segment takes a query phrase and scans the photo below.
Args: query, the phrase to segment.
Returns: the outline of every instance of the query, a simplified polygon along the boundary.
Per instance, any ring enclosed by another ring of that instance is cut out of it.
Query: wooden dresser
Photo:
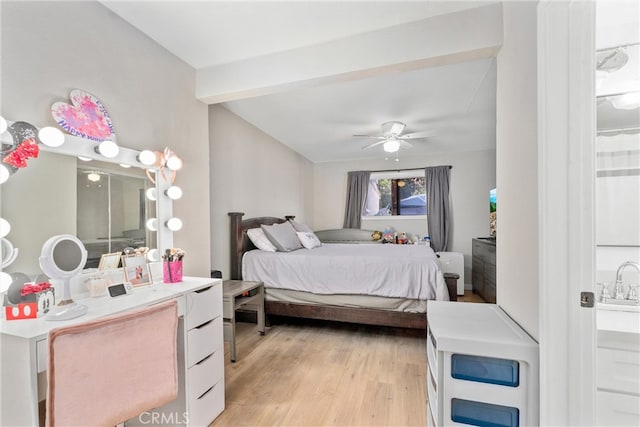
[[[496,303],[496,243],[495,239],[487,238],[474,238],[472,241],[472,280],[473,292],[477,294],[483,298],[485,302]]]

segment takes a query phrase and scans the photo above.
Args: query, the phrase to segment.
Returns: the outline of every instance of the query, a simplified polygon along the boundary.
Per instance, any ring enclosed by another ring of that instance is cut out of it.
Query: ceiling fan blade
[[[367,145],[361,148],[364,150],[364,149],[368,149],[385,143],[386,141],[386,139],[385,139],[378,141],[371,144]]]
[[[351,135],[354,137],[365,137],[370,138],[383,139],[387,139],[383,136],[377,135],[357,134],[355,135]]]
[[[415,132],[407,134],[401,136],[401,138],[406,139],[410,139],[412,140],[436,135],[434,131],[424,131],[422,132]]]
[[[399,143],[401,148],[406,149],[408,149],[413,148],[413,144],[405,140],[399,139],[401,140],[398,140]]]

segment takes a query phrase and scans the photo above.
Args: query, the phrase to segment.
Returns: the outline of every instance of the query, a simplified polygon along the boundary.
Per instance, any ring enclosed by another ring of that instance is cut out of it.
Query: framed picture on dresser
[[[128,256],[123,256],[122,261],[125,278],[132,286],[137,286],[150,285],[152,282],[149,266],[145,255],[132,255]]]

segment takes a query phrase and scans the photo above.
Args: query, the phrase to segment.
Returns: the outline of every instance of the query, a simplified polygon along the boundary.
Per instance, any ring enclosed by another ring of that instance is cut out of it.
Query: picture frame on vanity
[[[120,266],[121,256],[121,252],[112,253],[102,254],[98,267],[98,270],[109,270],[116,269]]]
[[[125,279],[128,282],[133,286],[140,286],[152,284],[152,281],[149,267],[145,255],[131,255],[129,256],[122,256],[122,261]]]

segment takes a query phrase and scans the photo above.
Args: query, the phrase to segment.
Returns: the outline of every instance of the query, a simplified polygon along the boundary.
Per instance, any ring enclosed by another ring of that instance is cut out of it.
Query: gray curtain
[[[361,224],[361,219],[363,207],[366,200],[370,175],[370,171],[353,171],[348,173],[347,192],[346,199],[345,214],[343,228],[360,228]]]
[[[450,224],[449,219],[450,210],[449,201],[450,166],[425,167],[425,178],[427,206],[427,220],[432,249],[436,252],[447,251]]]

